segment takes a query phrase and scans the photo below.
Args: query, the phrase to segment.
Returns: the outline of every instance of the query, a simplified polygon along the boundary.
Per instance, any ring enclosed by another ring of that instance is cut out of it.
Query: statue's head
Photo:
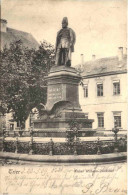
[[[62,21],[62,28],[66,28],[68,25],[68,18],[66,17],[64,17]]]

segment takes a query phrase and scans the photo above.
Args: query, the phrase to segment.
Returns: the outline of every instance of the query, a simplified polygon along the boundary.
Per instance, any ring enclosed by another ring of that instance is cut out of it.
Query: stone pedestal
[[[57,66],[52,67],[49,74],[46,79],[47,79],[47,87],[48,85],[47,92],[47,100],[46,109],[49,113],[48,117],[40,119],[34,121],[34,129],[38,130],[39,131],[44,132],[44,136],[48,136],[48,133],[53,136],[53,132],[56,136],[61,132],[65,137],[65,132],[69,127],[69,123],[72,117],[76,116],[75,117],[77,120],[81,125],[81,132],[92,129],[92,124],[93,120],[85,119],[85,117],[84,113],[83,113],[79,103],[79,88],[78,90],[80,79],[81,81],[81,76],[79,75],[75,69],[76,68],[61,66]]]
[[[75,109],[81,110],[79,103],[79,99],[78,88],[79,83],[81,79],[80,75],[78,75],[75,69],[70,67],[60,66],[56,67],[54,67],[51,69],[49,74],[47,78],[48,85],[48,89],[47,94],[48,92],[47,100],[46,109],[51,110],[55,103],[59,102],[60,101],[67,101],[71,102]]]

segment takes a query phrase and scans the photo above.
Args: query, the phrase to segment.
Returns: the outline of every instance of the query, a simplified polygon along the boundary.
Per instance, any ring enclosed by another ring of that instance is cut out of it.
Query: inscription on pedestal
[[[53,87],[49,87],[48,92],[48,100],[59,101],[62,99],[62,89],[59,85],[59,87],[54,86],[56,87],[51,86]]]

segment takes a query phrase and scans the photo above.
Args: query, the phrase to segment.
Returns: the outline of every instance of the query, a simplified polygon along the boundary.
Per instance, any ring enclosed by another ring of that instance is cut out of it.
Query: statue
[[[76,40],[76,36],[74,31],[70,28],[68,28],[68,21],[67,17],[64,17],[62,21],[62,29],[57,33],[56,44],[56,49],[55,47],[56,55],[55,63],[57,66],[62,65],[69,66],[70,68],[71,64],[71,53],[74,52],[74,45]]]

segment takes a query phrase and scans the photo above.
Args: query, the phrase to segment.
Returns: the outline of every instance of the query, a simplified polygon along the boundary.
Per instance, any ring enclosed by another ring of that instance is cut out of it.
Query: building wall
[[[5,125],[8,130],[9,130],[11,125],[13,125],[13,129],[10,130],[15,130],[16,126],[17,128],[17,123],[13,121],[12,122],[9,120],[13,120],[13,116],[11,111],[10,113],[6,113],[5,116],[5,122],[6,120]]]
[[[17,130],[21,127],[16,126],[18,125],[17,122],[14,121],[13,118],[12,112],[9,113],[7,113],[3,116],[4,115],[0,115],[0,130],[2,130],[2,126],[4,125],[8,130],[13,130],[11,131]],[[31,126],[30,123],[32,124],[32,120],[37,119],[38,115],[37,111],[36,113],[30,114],[29,115],[26,121],[25,122],[25,130],[29,130],[30,126]],[[35,107],[33,110],[35,111]]]
[[[104,114],[104,129],[109,130],[111,130],[114,126],[114,121],[113,112],[116,111],[120,111],[121,113],[121,126],[123,130],[127,130],[127,74],[126,73],[122,74],[118,74],[92,78],[84,79],[83,80],[84,85],[88,85],[88,97],[84,97],[83,85],[79,87],[79,100],[82,108],[85,113],[88,113],[88,118],[90,119],[94,119],[93,128],[94,129],[100,129],[98,127],[97,112],[103,112]],[[118,95],[113,95],[113,82],[117,80],[121,81],[120,82],[120,94]],[[100,83],[98,82],[103,83],[103,96],[99,97],[97,97],[97,83]]]
[[[33,122],[33,120],[37,119],[38,117],[38,111],[35,107],[34,109],[33,107],[32,112],[31,111],[26,121],[25,122],[25,130],[29,130]]]
[[[30,126],[30,114],[29,116],[25,122],[25,130],[29,130]]]

